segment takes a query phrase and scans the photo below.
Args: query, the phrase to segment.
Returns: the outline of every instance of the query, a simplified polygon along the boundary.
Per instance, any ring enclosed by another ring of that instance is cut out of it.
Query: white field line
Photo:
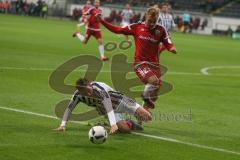
[[[29,111],[23,110],[12,108],[0,106],[0,109],[5,110],[16,112],[21,113],[32,115],[40,117],[51,118],[51,119],[55,119],[59,120],[59,119],[58,117],[45,114],[38,113]],[[78,121],[71,121],[71,122],[85,125],[88,124],[83,122]]]
[[[208,72],[209,70],[218,69],[237,69],[235,68],[239,69],[238,68],[240,69],[240,66],[208,66],[210,67],[206,67],[201,69],[201,73],[204,75],[213,75]]]
[[[232,77],[240,77],[240,74],[210,74],[208,73],[209,67],[201,69],[201,73],[195,72],[196,73],[192,72],[178,72],[170,71],[165,74],[169,75],[182,75],[199,76],[210,76],[208,75],[215,76]],[[16,67],[0,67],[0,70],[16,70],[33,71],[53,71],[56,69],[50,68],[32,68]],[[116,71],[104,70],[99,71],[104,73],[117,72],[122,72],[120,71]],[[81,69],[77,69],[77,70],[72,71],[74,72],[84,72],[87,70]],[[212,68],[210,68],[210,69],[214,69]],[[236,68],[235,66],[234,68]],[[239,67],[240,69],[240,66]]]
[[[148,134],[133,132],[133,134],[140,136],[156,139],[165,141],[170,142],[186,145],[198,148],[209,150],[220,152],[232,154],[236,155],[240,155],[240,152],[233,151],[220,148],[213,147],[197,144],[192,143],[188,142],[181,141],[176,139],[169,138],[158,136]],[[12,108],[0,106],[0,109],[5,110],[16,112],[32,115],[40,117],[42,117],[54,119],[58,119],[57,117],[49,115],[37,113],[23,110]],[[86,125],[88,123],[73,121],[70,122]]]

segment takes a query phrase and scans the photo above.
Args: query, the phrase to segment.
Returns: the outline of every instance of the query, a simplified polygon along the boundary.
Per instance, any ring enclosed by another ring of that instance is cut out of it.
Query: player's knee
[[[102,45],[103,44],[102,39],[98,39],[99,46],[100,45]]]
[[[161,83],[161,80],[158,78],[154,76],[153,76],[148,79],[148,83],[154,86],[159,88]]]
[[[152,116],[151,113],[146,110],[142,107],[140,108],[138,108],[138,110],[136,112],[138,119],[145,121],[149,121],[152,120]]]
[[[145,110],[144,115],[145,113],[146,120],[148,121],[152,120],[152,116],[150,112],[149,114],[149,112]]]
[[[117,123],[118,128],[121,133],[130,133],[131,132],[131,128],[130,127],[127,123],[126,121],[121,121]]]

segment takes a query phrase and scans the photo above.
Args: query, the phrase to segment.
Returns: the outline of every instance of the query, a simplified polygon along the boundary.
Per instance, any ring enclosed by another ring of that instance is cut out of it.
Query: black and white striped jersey
[[[80,94],[78,90],[75,91],[69,105],[70,108],[74,108],[77,104],[81,102],[89,106],[94,107],[95,107],[98,112],[102,115],[107,113],[108,112],[113,109],[114,110],[117,108],[120,103],[122,99],[123,94],[119,92],[115,91],[109,86],[104,83],[98,82],[92,82],[91,84],[93,88],[93,94],[90,96],[85,96]]]
[[[65,126],[70,117],[72,113],[72,112],[77,105],[77,104],[81,102],[89,106],[96,108],[96,109],[100,115],[107,115],[108,117],[109,122],[111,126],[116,125],[116,121],[115,112],[120,112],[121,110],[120,111],[121,108],[126,112],[135,112],[135,109],[139,106],[133,99],[129,98],[125,95],[112,89],[112,88],[104,83],[98,82],[91,82],[91,85],[93,89],[93,92],[91,96],[89,96],[81,95],[79,91],[77,89],[74,93],[71,100],[68,105],[68,106],[65,111],[63,116],[61,126]],[[125,107],[120,107],[125,105],[133,107],[131,108]]]
[[[167,14],[161,13],[160,12],[158,20],[158,24],[159,24],[165,27],[165,28],[168,32],[171,31],[172,28],[175,27],[175,23],[172,15],[168,13]]]

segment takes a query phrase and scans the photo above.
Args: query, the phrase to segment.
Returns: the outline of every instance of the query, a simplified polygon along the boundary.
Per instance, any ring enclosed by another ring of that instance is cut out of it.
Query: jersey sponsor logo
[[[155,39],[150,37],[146,37],[141,35],[140,34],[139,39],[147,40],[155,43],[159,41]]]

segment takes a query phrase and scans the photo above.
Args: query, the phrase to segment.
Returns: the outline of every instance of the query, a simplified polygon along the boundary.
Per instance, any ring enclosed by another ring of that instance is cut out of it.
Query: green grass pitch
[[[173,34],[172,38],[179,53],[177,56],[166,52],[161,55],[161,63],[169,68],[169,73],[163,79],[174,85],[174,90],[159,99],[154,113],[188,113],[190,109],[192,113],[192,121],[156,120],[145,125],[144,134],[157,136],[155,137],[148,137],[131,134],[119,134],[111,135],[105,144],[101,145],[91,144],[87,137],[90,126],[70,123],[65,133],[59,133],[51,130],[59,125],[59,121],[44,117],[3,109],[3,107],[16,109],[54,116],[54,108],[58,102],[71,96],[58,93],[50,88],[48,82],[49,77],[53,70],[71,58],[86,53],[99,56],[96,41],[92,38],[86,46],[82,45],[78,40],[71,37],[76,28],[76,22],[53,20],[46,20],[35,18],[4,15],[0,15],[0,160],[7,160],[41,160],[59,159],[57,160],[76,159],[96,160],[101,159],[125,159],[138,160],[142,159],[181,160],[240,160],[240,60],[240,41],[235,40],[225,37]],[[117,50],[105,53],[111,58],[114,54],[123,53],[128,56],[129,61],[133,61],[134,47],[125,51]],[[105,42],[110,41],[120,42],[123,38],[104,30],[103,35]],[[108,72],[101,72],[96,80],[111,84],[111,78]],[[233,66],[209,70],[210,76],[203,75],[199,70],[212,66]],[[73,84],[79,73],[73,73],[67,78],[66,83]],[[163,137],[179,140],[177,142],[167,141],[156,138]],[[105,62],[103,68],[105,70],[110,70],[111,62]],[[86,106],[79,105],[76,112],[80,110]]]

